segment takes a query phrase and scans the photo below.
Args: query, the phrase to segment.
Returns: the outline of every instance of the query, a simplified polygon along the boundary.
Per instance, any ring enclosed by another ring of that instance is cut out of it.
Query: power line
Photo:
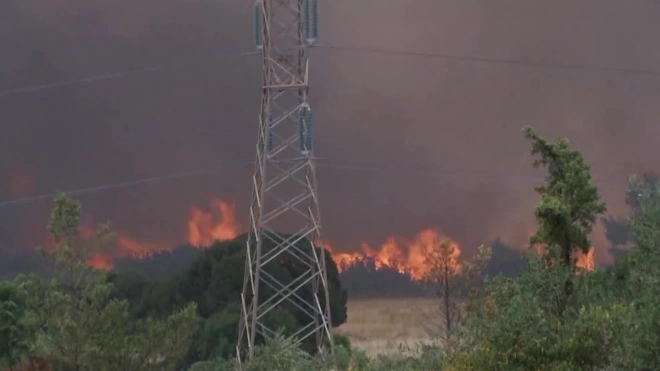
[[[50,89],[72,86],[82,84],[129,77],[132,76],[137,76],[145,74],[180,69],[187,69],[200,66],[222,59],[258,54],[258,52],[246,52],[244,53],[235,53],[224,55],[221,57],[210,58],[204,62],[189,63],[181,64],[165,64],[141,69],[98,75],[82,78],[51,83],[4,90],[0,90],[0,98],[11,95],[30,93]]]
[[[159,176],[131,180],[105,184],[97,186],[76,189],[63,192],[69,195],[77,195],[100,192],[118,188],[123,188],[136,186],[144,184],[176,179],[219,172],[222,171],[234,170],[253,165],[253,161],[245,163],[219,167],[213,167],[191,171],[175,173]],[[51,199],[57,195],[57,193],[50,193],[33,196],[13,199],[0,202],[0,208],[13,205],[22,204]]]
[[[516,59],[502,59],[474,56],[463,56],[454,54],[429,52],[355,46],[329,45],[318,45],[313,49],[330,50],[367,54],[383,54],[438,59],[454,60],[461,62],[469,62],[532,67],[546,69],[554,69],[584,71],[611,72],[624,74],[660,77],[660,70],[607,67],[553,62],[531,61]],[[204,62],[181,64],[169,64],[128,71],[99,75],[47,84],[36,85],[12,89],[0,90],[0,98],[11,95],[30,93],[38,91],[101,81],[117,79],[151,73],[196,67],[204,64],[211,63],[210,60],[217,60],[217,57]],[[245,52],[224,55],[222,59],[227,58],[259,54],[259,52]]]
[[[652,76],[656,77],[660,76],[660,70],[655,70],[628,68],[622,68],[584,65],[553,62],[531,61],[516,59],[502,59],[474,56],[465,56],[453,54],[440,53],[416,51],[409,51],[392,49],[368,47],[331,45],[324,44],[319,47],[325,49],[358,53],[395,55],[421,57],[424,58],[443,59],[454,60],[464,62],[473,62],[495,64],[500,64],[515,65],[548,69],[579,70],[610,72],[628,74]]]
[[[317,166],[320,167],[341,170],[350,170],[379,172],[391,174],[395,172],[402,173],[418,173],[428,175],[459,177],[471,176],[492,179],[540,181],[544,181],[544,177],[519,174],[477,170],[472,170],[465,168],[442,168],[435,166],[421,166],[417,164],[402,164],[390,165],[340,162],[323,159],[317,159]],[[192,171],[181,172],[164,175],[110,183],[97,186],[74,189],[64,192],[69,195],[78,195],[101,192],[119,188],[126,188],[151,183],[158,183],[164,181],[226,171],[236,170],[253,166],[255,162],[245,162],[226,166],[204,168]],[[0,208],[15,205],[23,204],[52,199],[57,193],[52,193],[0,201]],[[628,183],[594,179],[594,183],[599,187],[628,188]]]

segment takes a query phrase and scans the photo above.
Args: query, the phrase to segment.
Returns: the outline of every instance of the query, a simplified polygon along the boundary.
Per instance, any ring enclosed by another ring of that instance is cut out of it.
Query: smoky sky
[[[529,124],[551,139],[568,137],[590,164],[610,212],[623,215],[625,183],[631,173],[659,171],[660,77],[593,69],[572,69],[347,51],[322,46],[343,46],[599,67],[659,70],[660,2],[648,0],[320,0],[320,47],[311,52],[310,100],[315,112],[316,155],[343,166],[318,168],[324,231],[331,243],[345,250],[357,249],[361,240],[375,244],[392,234],[410,237],[420,229],[436,227],[468,249],[499,237],[507,243],[522,245],[533,226],[532,207],[537,198],[532,189],[538,175],[530,167],[529,145],[522,137],[521,128]],[[253,160],[260,95],[260,63],[257,56],[231,56],[253,50],[251,1],[169,0],[11,0],[0,3],[0,87],[2,91],[171,64],[190,66],[85,83],[0,96],[0,173],[4,200],[224,165],[225,171],[78,195],[90,220],[112,220],[116,230],[143,241],[170,244],[183,243],[189,206],[206,207],[213,197],[234,202],[240,222],[246,225],[252,168],[230,168]],[[50,204],[47,200],[0,207],[0,247],[8,252],[41,243]],[[599,248],[607,243],[598,232],[594,239]],[[607,261],[606,251],[600,248],[596,259]]]

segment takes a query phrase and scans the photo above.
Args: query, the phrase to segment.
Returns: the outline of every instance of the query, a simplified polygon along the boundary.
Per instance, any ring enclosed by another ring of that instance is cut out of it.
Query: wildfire
[[[595,267],[594,260],[594,249],[592,246],[587,253],[577,252],[575,257],[576,261],[576,267],[588,271],[593,271]]]
[[[209,246],[215,241],[221,241],[233,239],[239,234],[240,228],[235,218],[234,206],[227,203],[221,200],[215,199],[210,202],[210,212],[206,212],[193,206],[190,210],[190,217],[188,221],[188,243],[194,246]]]
[[[113,233],[112,240],[107,242],[114,245],[114,249],[101,251],[95,254],[87,260],[87,264],[99,269],[108,270],[112,268],[112,262],[114,258],[131,257],[143,257],[155,252],[164,250],[161,246],[143,243],[119,233]],[[89,227],[82,225],[79,228],[79,233],[82,238],[87,241],[95,237],[95,231]]]
[[[345,253],[336,251],[331,245],[324,243],[324,247],[329,250],[340,272],[362,261],[366,258],[374,259],[376,269],[381,269],[387,267],[402,273],[407,273],[414,279],[420,280],[428,273],[431,268],[427,258],[431,254],[437,254],[438,244],[442,241],[448,241],[451,248],[451,263],[457,265],[452,270],[457,271],[461,268],[456,259],[462,254],[460,248],[456,242],[442,235],[434,229],[425,229],[418,233],[412,239],[398,238],[391,235],[376,249],[365,243],[361,244],[362,252]]]
[[[344,252],[335,248],[327,242],[322,243],[329,252],[341,273],[352,266],[363,262],[367,259],[372,259],[377,269],[389,268],[409,275],[412,279],[421,280],[433,267],[433,261],[438,261],[439,242],[445,241],[449,244],[451,255],[448,260],[453,266],[452,271],[458,271],[462,268],[458,260],[462,251],[457,243],[434,229],[428,228],[417,233],[411,238],[392,236],[386,237],[382,243],[376,246],[372,246],[366,243],[361,243],[359,252]],[[200,247],[211,245],[215,241],[233,240],[242,230],[237,221],[233,205],[218,199],[213,199],[206,210],[196,207],[190,207],[187,225],[187,240],[190,245]],[[98,253],[88,260],[89,264],[100,269],[111,269],[113,258],[126,257],[143,257],[155,252],[165,250],[168,244],[159,245],[144,243],[122,234],[114,233],[114,249]],[[594,269],[594,251],[592,247],[588,253],[576,253],[576,267],[590,271]],[[82,226],[79,231],[85,241],[94,236],[94,232],[91,228]]]
[[[439,243],[445,240],[449,242],[452,248],[452,264],[456,265],[455,270],[461,269],[456,259],[462,254],[460,248],[456,242],[444,236],[433,229],[424,229],[409,239],[392,236],[386,238],[384,242],[377,247],[373,247],[366,243],[361,243],[361,252],[340,252],[326,242],[324,246],[330,253],[340,272],[355,264],[362,262],[367,258],[373,259],[376,269],[390,268],[402,273],[408,274],[414,279],[422,279],[431,268],[427,262],[427,257],[437,249]],[[189,244],[193,246],[209,246],[215,241],[221,241],[235,238],[241,230],[236,218],[233,205],[218,199],[214,199],[210,203],[207,210],[191,206],[187,223],[187,239]],[[115,249],[97,253],[88,260],[88,264],[100,269],[111,269],[113,258],[126,257],[143,257],[155,252],[164,250],[163,246],[143,243],[122,234],[114,233],[114,239]],[[80,233],[85,240],[91,239],[94,235],[94,230],[88,227],[81,226]]]
[[[573,252],[572,257],[575,262],[575,266],[578,270],[577,274],[584,271],[590,272],[595,270],[594,248],[593,246],[589,248],[588,253],[584,253],[578,250]],[[538,254],[542,253],[545,248],[541,245],[538,244],[531,247],[532,251]],[[553,259],[548,258],[546,262],[550,267],[553,263]]]
[[[235,217],[233,206],[221,200],[211,200],[209,213],[197,207],[191,207],[187,224],[188,236],[188,243],[193,246],[207,246],[216,241],[222,241],[235,238],[240,230]],[[108,270],[112,268],[112,259],[126,257],[144,257],[156,252],[166,250],[163,246],[141,242],[122,234],[114,232],[113,237],[114,249],[97,253],[87,260],[88,264],[98,269]],[[78,231],[85,241],[94,237],[96,231],[86,226],[81,226]]]

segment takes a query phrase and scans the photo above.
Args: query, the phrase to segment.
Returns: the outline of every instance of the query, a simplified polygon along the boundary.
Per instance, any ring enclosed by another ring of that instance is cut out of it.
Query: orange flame
[[[593,271],[595,266],[594,259],[594,247],[591,247],[586,254],[579,250],[575,255],[576,262],[575,267],[588,271]]]
[[[189,219],[187,223],[188,231],[187,241],[194,246],[207,246],[216,241],[222,241],[235,238],[240,230],[236,219],[233,206],[221,200],[211,200],[210,211],[206,212],[196,207],[191,207]],[[112,262],[114,258],[129,257],[141,258],[155,252],[166,250],[163,246],[144,243],[120,233],[113,233],[116,248],[111,251],[99,252],[87,260],[88,264],[97,268],[108,270],[112,268]],[[93,237],[95,232],[89,227],[81,226],[80,230],[81,236],[88,239]]]
[[[113,233],[113,237],[111,242],[114,242],[115,248],[111,250],[108,250],[95,253],[94,255],[87,259],[87,264],[98,269],[108,270],[112,268],[113,259],[127,257],[144,257],[152,253],[164,250],[161,246],[143,243],[120,233]],[[80,236],[84,239],[90,239],[95,237],[95,231],[87,226],[81,225],[79,229]]]
[[[95,253],[86,259],[86,263],[95,268],[103,270],[111,270],[114,258],[132,257],[141,258],[147,256],[152,253],[165,250],[164,248],[158,245],[143,243],[120,233],[112,233],[109,240],[102,242],[110,246],[103,245],[104,249]],[[94,229],[84,224],[78,226],[78,234],[80,239],[77,243],[84,244],[97,244],[100,242],[95,240],[97,234]],[[49,249],[57,248],[62,245],[58,243],[50,236],[45,239],[44,248]]]
[[[367,259],[373,259],[376,269],[389,268],[408,275],[413,279],[420,280],[433,268],[434,262],[438,260],[438,244],[442,241],[447,241],[452,249],[452,254],[449,260],[454,267],[452,271],[457,272],[462,268],[458,260],[461,254],[461,249],[455,241],[443,235],[434,229],[429,228],[419,232],[409,239],[390,235],[377,247],[373,247],[366,243],[361,243],[361,252],[340,252],[327,242],[322,245],[329,251],[340,272]],[[236,219],[234,205],[219,199],[215,199],[210,202],[208,211],[191,206],[187,223],[187,239],[189,244],[198,247],[211,245],[214,241],[223,241],[235,238],[242,231]],[[88,259],[88,264],[100,269],[111,269],[113,258],[130,257],[145,257],[152,253],[168,249],[162,245],[158,245],[141,242],[120,233],[114,233],[115,249],[98,253]],[[576,267],[589,271],[594,270],[594,249],[592,248],[586,253],[575,253]],[[80,233],[84,240],[94,237],[94,229],[81,225]],[[538,245],[534,250],[540,250]]]
[[[210,204],[210,212],[206,212],[193,206],[190,210],[190,217],[188,221],[188,243],[194,246],[208,246],[217,241],[221,241],[233,239],[239,234],[240,228],[236,220],[234,206],[218,199],[213,199]]]
[[[437,254],[438,243],[444,240],[448,241],[453,249],[451,260],[455,267],[454,272],[461,268],[457,260],[461,253],[460,248],[456,242],[444,236],[433,229],[424,229],[409,239],[392,236],[386,238],[380,246],[375,248],[366,243],[361,243],[361,252],[344,252],[338,251],[325,241],[324,246],[330,253],[340,272],[355,264],[362,262],[367,258],[373,259],[377,269],[390,268],[402,273],[409,274],[412,279],[421,280],[432,268],[428,260],[429,254]],[[195,246],[208,246],[217,241],[229,240],[235,238],[241,231],[235,215],[234,206],[222,200],[215,199],[210,202],[208,211],[191,206],[187,223],[187,239],[189,244]],[[144,257],[154,252],[166,250],[163,246],[144,243],[119,233],[114,233],[115,250],[97,253],[88,260],[88,264],[100,269],[111,269],[113,258],[128,257]],[[91,239],[94,235],[94,230],[85,226],[81,226],[80,231],[83,239]]]
[[[580,250],[576,250],[572,253],[572,257],[575,262],[575,267],[580,271],[595,271],[594,248],[593,246],[589,248],[588,253],[584,253]],[[540,256],[543,252],[545,248],[542,244],[536,244],[530,247],[531,251],[532,251]],[[546,258],[546,264],[550,266],[554,264],[551,258]]]
[[[196,207],[190,207],[190,215],[187,225],[188,242],[194,246],[207,246],[216,241],[222,241],[232,239],[238,235],[240,228],[236,220],[233,206],[221,200],[212,200],[210,204],[210,211],[206,212]],[[112,268],[114,259],[126,257],[141,258],[148,256],[153,253],[171,249],[175,245],[155,244],[142,242],[123,234],[112,231],[113,238],[107,243],[114,245],[112,249],[106,249],[93,255],[86,260],[87,264],[98,269],[108,270]],[[80,243],[88,243],[96,236],[96,231],[88,226],[92,219],[86,218],[83,224],[79,226]],[[55,242],[49,237],[44,245],[51,248],[56,246]]]
[[[327,242],[323,242],[323,247],[330,252],[331,256],[337,267],[340,272],[347,267],[357,263],[363,260],[365,256],[358,252],[338,252]],[[317,241],[314,245],[319,246],[322,244]]]
[[[327,243],[323,244],[330,252],[340,272],[368,258],[374,259],[376,269],[381,269],[387,267],[402,273],[406,273],[416,280],[421,280],[433,268],[428,259],[429,254],[437,254],[438,243],[444,240],[448,241],[453,249],[450,260],[456,265],[453,270],[458,271],[460,267],[456,260],[461,254],[460,248],[456,242],[442,235],[434,229],[425,229],[418,233],[410,240],[390,236],[383,242],[377,250],[362,242],[362,253],[352,252],[354,253],[338,252]]]

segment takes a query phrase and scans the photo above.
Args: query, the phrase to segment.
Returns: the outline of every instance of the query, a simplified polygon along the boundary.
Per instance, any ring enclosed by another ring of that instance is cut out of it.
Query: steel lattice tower
[[[304,326],[293,336],[300,342],[314,335],[318,351],[322,351],[324,344],[332,344],[329,297],[324,250],[314,248],[314,243],[322,244],[316,173],[312,147],[312,114],[308,101],[308,53],[317,36],[317,0],[257,0],[255,7],[255,42],[262,53],[262,96],[251,206],[240,323],[238,332],[237,355],[239,362],[252,359],[256,337],[271,338],[277,330],[266,327],[265,316],[278,306],[287,305],[306,313]],[[273,261],[293,261],[305,268],[300,274],[284,282],[265,269]],[[281,235],[273,231],[291,231],[293,235]],[[311,295],[300,295],[301,289],[311,290]]]

